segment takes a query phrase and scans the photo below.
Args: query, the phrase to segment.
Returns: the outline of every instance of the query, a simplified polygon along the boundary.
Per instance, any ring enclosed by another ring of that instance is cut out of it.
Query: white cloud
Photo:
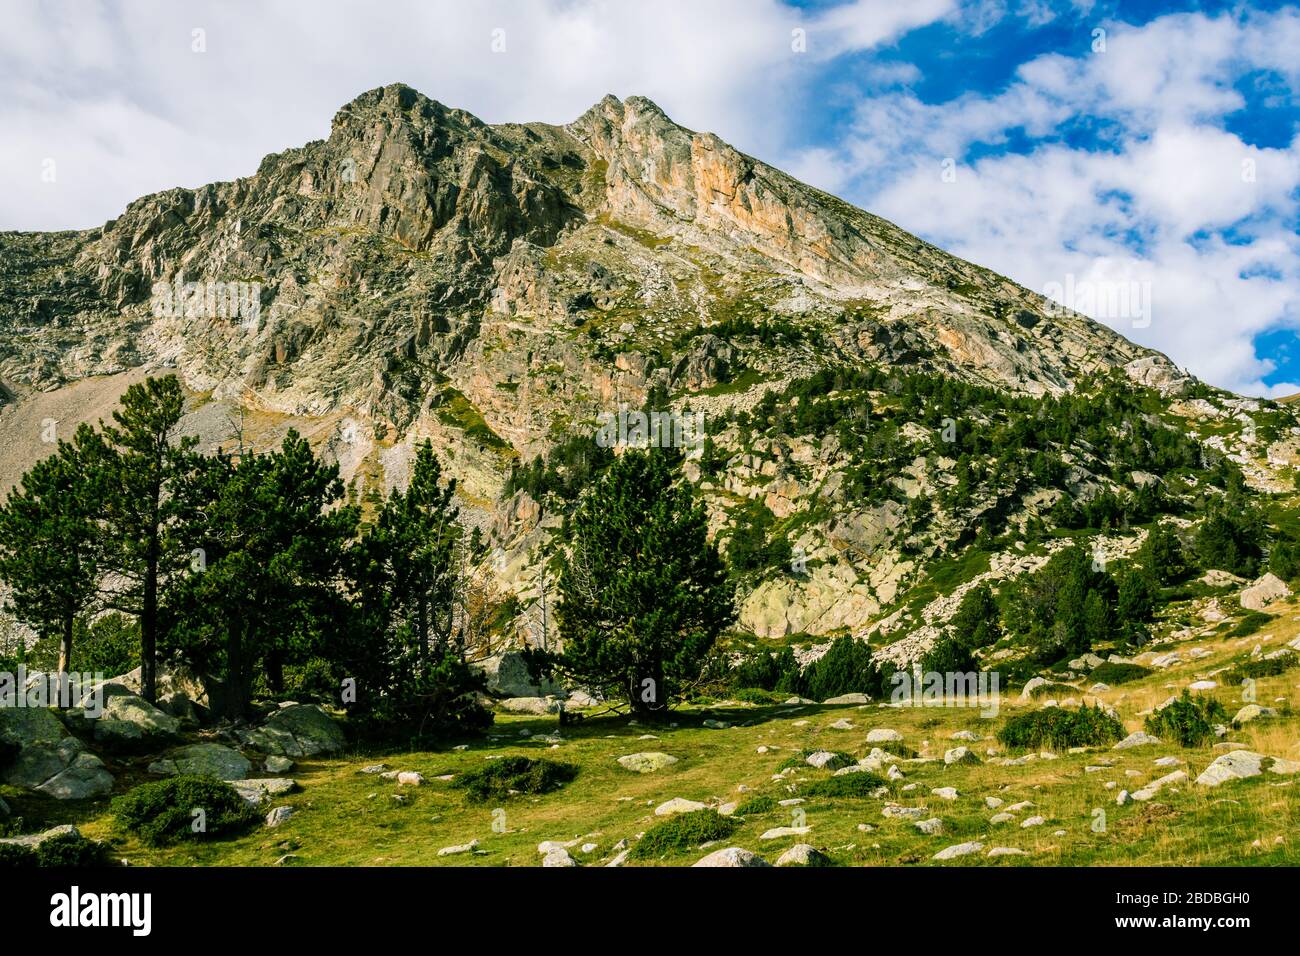
[[[1260,381],[1274,366],[1254,354],[1253,337],[1281,323],[1300,324],[1300,241],[1294,231],[1300,175],[1300,140],[1283,149],[1257,149],[1223,128],[1222,117],[1244,106],[1231,81],[1248,69],[1279,65],[1275,50],[1261,38],[1297,36],[1300,13],[1288,11],[1240,18],[1179,14],[1137,28],[1110,23],[1105,54],[1046,55],[1021,66],[1011,86],[994,96],[961,95],[944,104],[927,104],[903,90],[862,103],[852,136],[815,160],[867,207],[965,257],[1002,272],[1041,292],[1051,282],[1132,280],[1151,283],[1151,323],[1096,316],[1133,340],[1160,349],[1204,379],[1249,394],[1275,393]],[[998,145],[1018,126],[1040,142],[1027,153],[995,153],[958,169],[956,183],[940,179],[942,158],[966,156],[973,144]],[[1111,147],[1097,152],[1066,146],[1054,132],[1059,123],[1089,116],[1110,123]]]
[[[393,0],[346,0],[176,3],[166,0],[71,5],[19,0],[7,4],[5,30],[0,32],[0,127],[6,139],[0,162],[0,228],[45,229],[97,226],[143,193],[251,174],[264,154],[326,136],[335,110],[366,89],[402,81],[443,102],[469,110],[489,122],[522,121],[569,122],[607,93],[650,96],[683,125],[715,131],[747,152],[772,156],[785,142],[787,122],[797,122],[795,78],[819,57],[879,44],[947,11],[953,0],[923,0],[907,5],[863,0],[811,16],[774,0],[659,0],[651,4],[606,0],[474,0]],[[808,30],[808,54],[792,48],[792,30]],[[56,160],[56,182],[40,181],[46,158]],[[193,52],[195,29],[203,30],[206,52]],[[492,50],[496,38],[504,40],[504,53]]]

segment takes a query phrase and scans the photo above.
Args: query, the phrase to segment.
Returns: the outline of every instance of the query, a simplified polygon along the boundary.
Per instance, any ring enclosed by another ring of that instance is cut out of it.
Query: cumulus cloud
[[[1138,28],[1109,22],[1104,53],[1049,54],[1022,65],[1009,87],[993,95],[964,94],[946,103],[925,103],[905,89],[870,99],[859,108],[854,131],[837,148],[816,157],[816,168],[833,172],[836,185],[866,206],[964,257],[998,270],[1041,292],[1069,281],[1102,287],[1136,281],[1150,290],[1149,316],[1091,314],[1138,342],[1160,349],[1205,380],[1252,395],[1279,393],[1262,382],[1274,364],[1255,355],[1254,336],[1280,324],[1300,324],[1300,245],[1294,229],[1300,180],[1300,145],[1259,149],[1225,128],[1224,117],[1246,106],[1233,81],[1251,69],[1289,69],[1267,37],[1292,37],[1300,24],[1295,10],[1270,15],[1208,17],[1198,14],[1165,17]],[[1094,123],[1098,134],[1085,146],[1068,146],[1058,130],[1083,119]],[[1030,147],[1006,148],[1013,133],[1029,137]],[[945,158],[957,162],[955,181],[942,176]]]
[[[952,0],[922,0],[906,5],[863,0],[811,14],[773,0],[659,0],[651,4],[609,0],[474,0],[395,0],[379,4],[369,0],[202,0],[181,4],[166,0],[73,4],[17,0],[6,5],[6,29],[0,32],[0,127],[6,136],[0,167],[0,228],[47,229],[97,226],[141,194],[251,174],[264,154],[326,136],[335,110],[366,89],[404,81],[437,100],[469,110],[489,122],[570,122],[606,94],[650,96],[683,125],[714,131],[752,154],[773,155],[802,111],[794,105],[804,64],[871,47],[950,11]]]

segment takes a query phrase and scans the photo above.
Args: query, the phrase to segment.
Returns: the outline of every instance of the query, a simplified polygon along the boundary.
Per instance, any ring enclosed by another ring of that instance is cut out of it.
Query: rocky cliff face
[[[569,125],[489,125],[399,84],[365,93],[338,111],[328,139],[267,157],[247,179],[144,196],[100,229],[58,234],[0,234],[0,431],[11,438],[2,474],[11,482],[41,449],[17,436],[55,396],[156,371],[175,370],[195,395],[189,426],[211,445],[231,440],[234,420],[252,441],[272,442],[292,424],[337,458],[355,495],[403,481],[414,441],[430,435],[461,486],[467,518],[491,531],[507,558],[496,565],[507,586],[528,595],[559,509],[501,493],[509,470],[575,435],[591,435],[597,417],[663,389],[674,406],[721,417],[822,368],[881,366],[935,372],[1020,395],[1060,395],[1089,373],[1118,367],[1145,383],[1176,392],[1184,380],[1167,360],[1078,315],[1052,315],[1041,297],[796,180],[706,134],[680,128],[647,99],[607,97]],[[720,474],[694,473],[722,531],[737,500],[758,499],[781,521],[799,525],[798,545],[846,556],[803,579],[768,582],[750,595],[741,619],[761,633],[864,627],[885,613],[920,559],[899,549],[904,507],[895,501],[865,507],[841,488],[844,459],[829,444],[797,437],[755,449],[725,430],[716,437],[725,462]],[[935,463],[922,457],[900,479],[914,489],[933,487]],[[97,417],[108,409],[91,403],[58,419]]]

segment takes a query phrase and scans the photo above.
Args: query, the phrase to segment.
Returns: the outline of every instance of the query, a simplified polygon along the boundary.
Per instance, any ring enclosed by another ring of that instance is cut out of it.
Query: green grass
[[[1037,704],[1007,697],[996,720],[982,719],[974,709],[738,705],[683,708],[670,719],[677,727],[636,725],[620,715],[594,713],[579,725],[560,728],[555,717],[499,714],[489,737],[450,742],[442,749],[405,752],[367,750],[299,761],[292,774],[302,790],[275,800],[298,811],[274,831],[259,825],[228,837],[155,847],[115,827],[109,800],[64,803],[10,788],[0,791],[29,832],[68,822],[134,865],[270,866],[290,852],[304,866],[537,866],[539,842],[551,840],[596,844],[592,852],[569,851],[581,865],[599,866],[662,822],[653,808],[675,797],[708,803],[739,802],[730,833],[715,846],[742,846],[772,860],[795,842],[811,842],[840,866],[929,866],[936,851],[966,840],[1025,849],[1031,856],[991,860],[977,854],[945,865],[1177,866],[1300,865],[1300,809],[1293,784],[1271,774],[1210,789],[1188,783],[1163,789],[1157,801],[1117,806],[1117,788],[1133,790],[1170,771],[1153,763],[1160,756],[1177,755],[1193,780],[1218,754],[1210,741],[1184,749],[1172,738],[1159,745],[1114,751],[1105,743],[1078,755],[1058,747],[1058,758],[1007,766],[997,760],[1020,752],[991,738],[1001,723],[1037,713]],[[1202,647],[1211,654],[1141,677],[1098,695],[1120,711],[1123,734],[1141,728],[1145,712],[1169,696],[1170,690],[1237,661],[1259,642],[1268,654],[1296,635],[1292,608],[1261,636],[1224,641],[1218,634],[1179,644],[1179,650]],[[797,764],[778,781],[771,778],[795,753],[823,749],[863,754],[866,731],[876,726],[897,729],[920,760],[899,759],[902,781],[867,772],[837,776]],[[578,774],[559,790],[472,803],[456,782],[511,757],[548,760],[577,766]],[[1300,761],[1300,715],[1272,702],[1295,695],[1295,671],[1258,678],[1258,700],[1278,707],[1279,715],[1231,730],[1231,740],[1266,755]],[[985,796],[997,796],[1006,806],[1026,800],[1048,823],[1030,830],[991,822]],[[981,764],[944,766],[941,757],[958,730],[976,731]],[[909,820],[885,818],[880,811],[891,800],[944,820],[944,834],[926,837]],[[645,775],[618,765],[618,756],[650,750],[672,754],[678,763]],[[709,851],[695,844],[627,861],[633,866],[688,865]],[[424,774],[425,786],[405,787],[358,770],[375,761]],[[141,764],[111,763],[119,794],[147,779]],[[811,828],[807,835],[761,841],[764,831],[800,821]],[[1221,684],[1208,694],[1234,713],[1240,689]],[[438,849],[478,839],[478,853],[438,857]],[[929,791],[951,785],[961,794],[956,801],[940,800]],[[700,726],[704,715],[728,722],[724,731]],[[1106,810],[1106,831],[1092,830],[1097,808]],[[833,730],[830,724],[848,715],[855,729]],[[798,797],[803,803],[782,808],[777,801]],[[559,732],[558,747],[538,736]],[[879,799],[870,793],[887,784],[888,795]]]

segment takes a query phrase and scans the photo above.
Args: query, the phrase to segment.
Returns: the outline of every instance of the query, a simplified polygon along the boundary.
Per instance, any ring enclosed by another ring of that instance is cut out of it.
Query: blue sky
[[[196,0],[192,3],[10,0],[0,46],[0,128],[6,135],[0,165],[0,228],[73,228],[100,224],[139,194],[250,174],[264,154],[326,135],[334,110],[364,89],[400,80],[491,121],[570,121],[606,93],[648,95],[685,126],[714,131],[740,148],[1040,292],[1056,286],[1142,289],[1151,306],[1140,315],[1094,314],[1126,336],[1161,350],[1206,381],[1252,395],[1300,392],[1300,141],[1300,10],[1288,4],[1133,0],[559,0],[393,1],[378,9],[363,0]]]

